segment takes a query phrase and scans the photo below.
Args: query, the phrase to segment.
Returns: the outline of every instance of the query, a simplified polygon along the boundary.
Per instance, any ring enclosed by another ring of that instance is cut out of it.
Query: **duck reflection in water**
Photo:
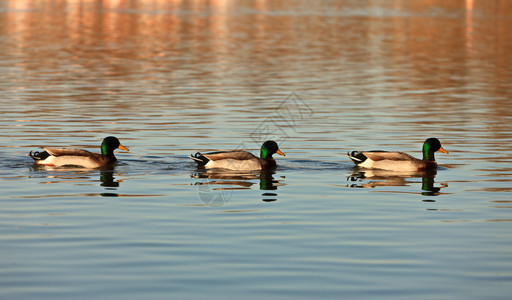
[[[358,183],[347,184],[348,187],[357,188],[372,188],[386,186],[408,186],[417,182],[412,179],[417,178],[422,178],[422,190],[421,194],[427,196],[436,196],[440,194],[441,189],[449,186],[445,183],[441,183],[441,187],[434,187],[436,173],[438,172],[435,170],[424,171],[418,172],[408,173],[384,170],[374,169],[363,170],[355,168],[351,175],[347,177],[347,181],[356,182]]]
[[[93,178],[97,176],[97,171],[100,171],[99,176],[100,186],[114,190],[119,187],[122,180],[116,180],[115,175],[115,165],[110,165],[95,169],[86,169],[81,167],[69,166],[62,166],[58,167],[41,165],[34,164],[31,168],[31,170],[40,172],[44,171],[51,172],[44,177],[49,178],[65,180],[68,182],[72,179],[75,182],[96,182]],[[115,193],[102,193],[101,196],[119,196]],[[57,183],[62,182],[53,180],[46,183]]]
[[[277,190],[279,186],[284,186],[283,182],[284,176],[279,179],[275,179],[275,170],[269,170],[241,171],[235,171],[223,169],[199,169],[197,173],[192,173],[191,178],[206,179],[208,180],[204,181],[195,182],[195,185],[204,186],[199,188],[200,196],[203,201],[206,195],[209,199],[213,196],[212,194],[218,193],[219,198],[222,198],[223,203],[227,202],[229,199],[233,190],[247,190],[252,188],[255,184],[254,180],[259,180],[259,190],[272,191]],[[268,202],[277,200],[278,193],[262,193],[263,201]],[[220,186],[215,188],[211,186]],[[206,204],[210,205],[210,201]]]
[[[122,181],[123,180],[116,180],[114,176],[114,171],[115,171],[113,167],[110,168],[100,169],[100,179],[101,183],[100,186],[113,188],[111,187],[113,187],[117,188]]]
[[[114,168],[113,166],[111,167],[105,167],[100,169],[100,179],[101,183],[100,186],[105,187],[106,190],[112,190],[116,191],[120,184],[123,180],[122,179],[116,180],[114,176]],[[100,196],[107,197],[119,197],[119,193],[109,192],[105,192],[100,194],[102,195]]]

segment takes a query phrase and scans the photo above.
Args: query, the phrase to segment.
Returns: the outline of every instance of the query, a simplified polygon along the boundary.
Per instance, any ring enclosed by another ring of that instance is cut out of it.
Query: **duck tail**
[[[50,156],[48,152],[44,151],[43,152],[35,151],[36,152],[29,151],[31,152],[27,155],[30,156],[35,161],[44,160]]]
[[[210,160],[199,152],[198,152],[194,154],[190,154],[190,156],[189,157],[195,161],[198,165],[203,166],[207,164]]]

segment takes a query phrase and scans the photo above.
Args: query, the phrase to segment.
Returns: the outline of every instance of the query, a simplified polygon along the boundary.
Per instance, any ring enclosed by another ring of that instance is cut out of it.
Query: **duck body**
[[[433,169],[437,168],[437,163],[434,161],[425,161],[414,157],[406,153],[402,152],[371,151],[370,151],[353,151],[348,153],[349,158],[359,167],[369,169],[379,169],[397,171],[417,171]]]
[[[395,171],[408,172],[431,170],[437,169],[438,165],[433,154],[437,151],[447,153],[449,152],[443,149],[438,139],[434,138],[428,138],[423,145],[423,159],[416,158],[404,152],[372,151],[352,151],[347,153],[348,157],[359,167],[369,169],[379,169]]]
[[[240,150],[232,150],[230,151],[220,151],[205,153],[203,154],[199,152],[190,156],[200,166],[207,168],[221,168],[235,170],[250,170],[267,169],[276,167],[276,163],[274,159],[268,159],[264,160],[246,151]]]
[[[200,167],[209,168],[220,168],[234,170],[242,170],[244,171],[251,170],[272,169],[276,167],[276,162],[272,156],[275,153],[285,156],[279,149],[276,142],[268,141],[262,145],[261,149],[260,158],[246,151],[242,150],[217,151],[213,152],[203,153],[198,152],[190,156]]]
[[[93,153],[83,149],[63,148],[56,148],[42,147],[46,151],[40,152],[30,152],[29,156],[34,159],[36,165],[40,165],[53,166],[57,167],[66,166],[77,166],[85,168],[99,168],[108,165],[117,161],[117,159],[114,155],[113,151],[116,149],[120,149],[129,151],[126,147],[122,146],[117,138],[113,137],[108,137],[103,140],[101,147],[102,153]]]

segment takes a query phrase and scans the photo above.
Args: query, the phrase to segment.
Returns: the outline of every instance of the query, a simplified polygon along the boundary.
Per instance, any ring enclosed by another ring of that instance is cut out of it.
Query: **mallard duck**
[[[273,141],[267,141],[261,145],[260,158],[246,151],[242,150],[221,151],[211,152],[203,154],[199,152],[189,156],[200,166],[207,168],[221,168],[235,170],[248,170],[271,169],[276,167],[276,163],[272,156],[275,153],[285,156],[285,154],[279,150],[277,143]]]
[[[67,148],[54,148],[42,147],[46,151],[30,153],[28,155],[35,160],[35,164],[39,165],[56,166],[78,166],[86,168],[98,168],[112,163],[117,160],[114,154],[114,149],[121,149],[126,151],[130,151],[126,147],[122,146],[117,138],[112,136],[109,136],[104,139],[101,145],[101,154],[96,153],[92,153],[86,150]]]
[[[373,151],[366,152],[354,151],[347,153],[348,157],[359,167],[371,169],[380,169],[398,171],[420,171],[436,169],[437,165],[434,154],[437,150],[438,151],[448,154],[448,151],[442,148],[440,141],[436,138],[428,138],[423,145],[423,159],[418,159],[408,154],[401,152]]]

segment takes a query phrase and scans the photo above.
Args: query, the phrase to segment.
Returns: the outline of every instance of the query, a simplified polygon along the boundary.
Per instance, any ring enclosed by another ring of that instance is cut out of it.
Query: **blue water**
[[[509,30],[512,12],[508,5],[444,0],[426,4],[421,1],[339,1],[238,1],[184,2],[152,1],[67,1],[0,1],[0,112],[0,245],[0,299],[309,299],[508,299],[512,290],[511,196],[512,170],[512,116]],[[450,154],[436,154],[440,167],[433,176],[357,170],[345,154],[350,150],[401,150],[418,157],[425,138],[437,136]],[[71,147],[97,151],[103,137],[114,134],[131,152],[117,151],[118,164],[103,170],[35,167],[27,154],[42,146]],[[263,139],[275,139],[287,157],[278,156],[275,173],[203,171],[188,157],[189,153],[221,149],[246,149],[256,154]]]

